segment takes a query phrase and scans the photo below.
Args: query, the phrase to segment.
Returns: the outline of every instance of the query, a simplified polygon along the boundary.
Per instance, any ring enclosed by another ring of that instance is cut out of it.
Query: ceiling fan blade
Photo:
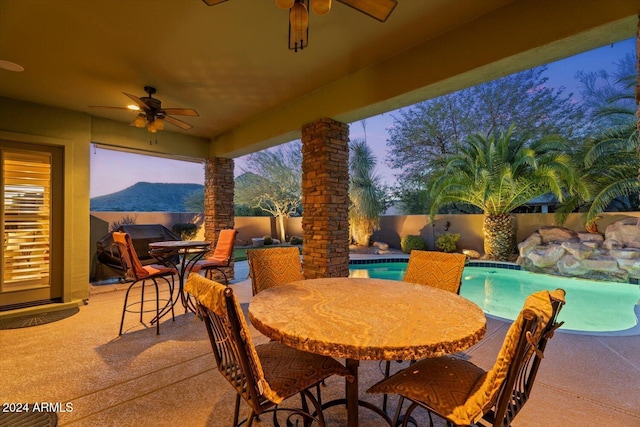
[[[125,110],[133,112],[136,111],[126,107],[107,106],[106,106],[89,106],[87,107],[92,108],[111,109]]]
[[[206,5],[211,6],[227,1],[228,0],[203,0],[203,1]]]
[[[148,105],[148,104],[138,97],[134,95],[132,95],[124,92],[122,93],[131,99],[142,109],[148,110],[152,108]]]
[[[170,116],[165,116],[164,119],[165,122],[169,123],[181,128],[181,129],[188,130],[192,128],[193,126],[183,121]]]
[[[166,114],[173,115],[196,116],[200,116],[196,110],[188,108],[163,108],[164,109],[160,110]]]
[[[397,4],[397,0],[337,0],[342,3],[355,9],[381,22],[385,22],[393,11]]]

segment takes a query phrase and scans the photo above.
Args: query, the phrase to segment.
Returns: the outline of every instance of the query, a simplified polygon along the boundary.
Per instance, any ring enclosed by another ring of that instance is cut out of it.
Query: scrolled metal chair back
[[[228,382],[235,388],[237,393],[244,398],[254,411],[260,413],[261,392],[258,386],[258,382],[251,366],[247,351],[249,344],[243,335],[235,306],[231,289],[227,288],[225,292],[226,304],[228,315],[220,315],[198,302],[199,313],[205,323],[212,347],[215,360],[219,371]]]
[[[485,414],[484,419],[492,423],[494,427],[508,427],[529,398],[548,340],[552,338],[556,329],[562,326],[565,322],[558,322],[557,317],[565,302],[565,290],[558,289],[549,293],[552,309],[551,317],[546,321],[525,310],[523,314],[524,318],[523,332],[520,336],[514,355],[514,361],[510,366],[506,377],[496,397],[496,402],[492,409]],[[537,331],[541,326],[543,331]]]
[[[252,291],[254,295],[263,290],[271,287],[304,279],[300,257],[300,253],[298,247],[275,247],[277,248],[247,250],[247,255],[249,266],[252,285]]]

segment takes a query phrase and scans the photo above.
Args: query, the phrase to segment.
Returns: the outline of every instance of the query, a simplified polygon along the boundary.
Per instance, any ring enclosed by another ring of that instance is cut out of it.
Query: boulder
[[[594,241],[589,241],[581,243],[585,246],[595,250],[596,248],[597,250],[600,246],[600,244]]]
[[[640,249],[631,247],[630,248],[614,249],[610,249],[610,255],[614,258],[619,260],[623,259],[628,260],[640,258]]]
[[[584,266],[590,270],[594,271],[609,272],[613,273],[618,274],[622,273],[618,267],[618,262],[614,258],[610,257],[604,257],[597,259],[587,259],[581,260]]]
[[[371,245],[375,247],[376,247],[381,251],[387,251],[387,253],[389,249],[389,245],[387,243],[381,242],[375,242]]]
[[[557,265],[558,270],[560,274],[568,276],[574,276],[578,277],[587,275],[589,271],[580,261],[570,254],[566,254],[558,260]]]
[[[542,236],[538,233],[533,233],[527,238],[522,242],[518,244],[519,255],[522,257],[527,256],[527,254],[538,246],[542,246]]]
[[[590,257],[594,251],[595,248],[582,244],[578,238],[573,238],[565,241],[561,244],[562,248],[572,255],[577,259],[585,259]]]
[[[608,226],[605,232],[605,239],[607,240],[611,239],[622,243],[624,247],[631,247],[640,248],[640,218],[629,217],[616,221]]]
[[[598,246],[602,245],[604,238],[603,234],[596,233],[578,232],[577,235],[581,243],[586,244]]]
[[[640,259],[619,259],[618,262],[618,266],[619,268],[628,272],[630,277],[636,278],[640,278]]]
[[[481,256],[479,252],[474,250],[467,249],[463,249],[462,252],[465,255],[470,259],[479,259]]]
[[[604,249],[609,250],[609,251],[613,249],[623,249],[625,245],[621,242],[617,240],[613,239],[605,239],[601,247]]]
[[[540,268],[545,267],[549,267],[554,266],[561,257],[566,253],[563,247],[559,245],[551,244],[553,245],[542,246],[538,246],[529,252],[527,256],[535,266]]]
[[[577,233],[572,230],[563,227],[549,226],[543,226],[537,231],[541,236],[543,244],[552,243],[561,243],[572,238],[577,237]]]

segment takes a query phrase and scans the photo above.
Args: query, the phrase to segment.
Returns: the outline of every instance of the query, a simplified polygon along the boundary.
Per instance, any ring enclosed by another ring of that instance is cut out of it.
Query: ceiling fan
[[[148,95],[143,97],[139,97],[124,92],[122,93],[135,102],[135,105],[130,105],[126,107],[104,106],[90,106],[90,108],[103,108],[125,110],[139,113],[131,124],[139,128],[146,127],[149,132],[154,133],[159,130],[163,130],[165,121],[184,130],[190,130],[193,126],[181,120],[171,116],[173,115],[200,116],[196,110],[188,108],[162,108],[161,104],[161,100],[152,97],[156,92],[156,88],[149,86],[145,86],[144,90]]]
[[[336,0],[382,22],[385,22],[397,4],[397,0]],[[315,13],[322,15],[328,13],[331,7],[331,0],[311,0],[311,6]],[[291,8],[295,0],[276,0],[276,4],[280,7],[284,8]],[[226,0],[203,0],[207,5],[211,6],[228,1]],[[284,5],[288,3],[288,7]]]
[[[280,8],[289,10],[289,49],[297,52],[308,46],[309,11],[309,7],[318,15],[326,15],[331,9],[332,0],[275,0],[275,4]],[[336,0],[381,22],[385,22],[393,11],[397,5],[397,0]],[[228,0],[203,0],[203,2],[209,6],[217,5]]]

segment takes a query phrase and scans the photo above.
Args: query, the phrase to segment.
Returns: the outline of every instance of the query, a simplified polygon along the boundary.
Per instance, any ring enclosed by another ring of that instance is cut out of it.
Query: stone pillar
[[[302,147],[303,161],[302,168],[303,240],[304,278],[339,277],[348,277],[349,261],[349,229],[348,212],[349,204],[348,137],[348,125],[328,118],[324,118],[302,127]]]
[[[212,248],[215,247],[220,230],[234,227],[234,163],[233,159],[220,158],[210,158],[205,161],[204,211],[205,240],[212,242]],[[229,280],[234,279],[234,260],[232,259],[229,267],[224,269],[226,275]],[[222,274],[218,277],[222,278]]]

